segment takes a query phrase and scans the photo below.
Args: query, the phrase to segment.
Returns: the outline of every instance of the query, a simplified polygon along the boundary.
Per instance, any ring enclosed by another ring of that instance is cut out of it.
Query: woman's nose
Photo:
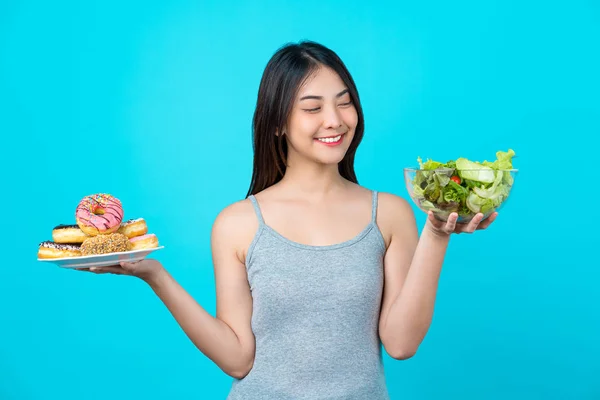
[[[324,110],[324,119],[323,124],[325,128],[331,129],[335,129],[339,128],[342,124],[342,120],[339,114],[337,107],[326,107]]]

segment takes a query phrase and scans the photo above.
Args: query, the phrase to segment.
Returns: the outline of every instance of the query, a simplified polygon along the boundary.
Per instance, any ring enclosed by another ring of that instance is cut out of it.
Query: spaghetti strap
[[[264,225],[264,220],[261,212],[260,207],[254,195],[250,195],[249,198],[250,199],[252,203],[259,222],[259,225]]]
[[[378,200],[378,193],[377,191],[373,191],[372,194],[372,222],[375,223],[376,223],[377,210]]]

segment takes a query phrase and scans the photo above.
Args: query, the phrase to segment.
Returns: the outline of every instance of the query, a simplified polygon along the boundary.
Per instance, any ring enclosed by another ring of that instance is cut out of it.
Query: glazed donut
[[[101,234],[108,234],[116,232],[119,228],[123,217],[123,209],[120,200],[108,194],[95,194],[84,197],[77,206],[76,213],[76,223],[86,235],[95,236]]]
[[[134,237],[129,240],[132,245],[132,250],[150,249],[158,247],[158,240],[155,234],[145,234],[145,235]]]
[[[62,224],[53,228],[52,233],[52,238],[54,242],[59,243],[76,243],[80,244],[89,237],[80,229],[78,225],[68,225]]]
[[[81,245],[81,251],[82,255],[88,255],[103,254],[127,251],[131,249],[131,244],[125,235],[118,233],[114,233],[110,234],[93,236],[85,240]]]
[[[138,237],[136,236],[141,236],[147,233],[148,229],[146,222],[142,217],[137,219],[131,219],[122,223],[120,227],[117,232],[123,234],[129,238]]]
[[[45,241],[39,244],[38,255],[38,259],[52,259],[56,258],[77,257],[82,255],[80,249],[80,244],[71,244],[57,243],[50,241]]]

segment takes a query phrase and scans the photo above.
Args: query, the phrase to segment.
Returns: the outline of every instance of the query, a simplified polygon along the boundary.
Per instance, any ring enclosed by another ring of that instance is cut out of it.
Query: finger
[[[494,212],[494,213],[490,215],[487,219],[479,224],[478,229],[485,229],[497,218],[498,212]]]
[[[141,261],[130,262],[126,262],[124,261],[119,263],[121,268],[125,270],[130,270],[137,267],[136,266],[142,261],[140,260]]]
[[[458,214],[454,212],[449,215],[449,216],[446,223],[445,228],[444,228],[447,233],[454,232],[457,226]]]
[[[483,213],[477,213],[470,222],[467,226],[465,232],[469,233],[473,233],[477,228],[479,224],[482,220],[484,216]]]
[[[435,224],[436,223],[436,219],[432,211],[428,211],[428,219],[430,222]]]
[[[434,211],[429,211],[428,214],[428,222],[433,226],[439,229],[440,228],[442,227],[445,222],[438,219],[433,212]]]
[[[91,270],[90,268],[90,272],[94,274],[100,275],[101,274],[106,274],[110,272],[99,269]]]
[[[82,267],[78,268],[74,268],[75,270],[84,272],[93,273],[98,273],[99,271],[100,270],[95,267]]]
[[[97,274],[103,274],[108,273],[121,275],[126,274],[126,271],[121,268],[122,267],[114,266],[107,266],[105,267],[92,267],[91,266],[90,271]]]
[[[138,264],[140,261],[131,262],[127,262],[123,261],[118,264],[122,267],[132,267]]]

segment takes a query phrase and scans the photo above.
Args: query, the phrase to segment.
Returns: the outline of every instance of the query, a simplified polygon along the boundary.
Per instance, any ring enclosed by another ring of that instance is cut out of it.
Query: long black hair
[[[354,80],[344,64],[337,54],[323,45],[310,41],[303,41],[297,44],[287,44],[277,50],[268,63],[263,73],[259,88],[256,108],[253,118],[253,146],[254,154],[252,179],[247,195],[255,194],[273,185],[281,180],[286,170],[287,158],[287,141],[282,133],[288,121],[299,88],[308,77],[321,66],[329,67],[338,74],[349,90],[349,94],[358,114],[358,120],[353,139],[345,156],[339,164],[339,173],[348,180],[358,184],[354,168],[355,153],[364,135],[364,121],[362,109]]]

